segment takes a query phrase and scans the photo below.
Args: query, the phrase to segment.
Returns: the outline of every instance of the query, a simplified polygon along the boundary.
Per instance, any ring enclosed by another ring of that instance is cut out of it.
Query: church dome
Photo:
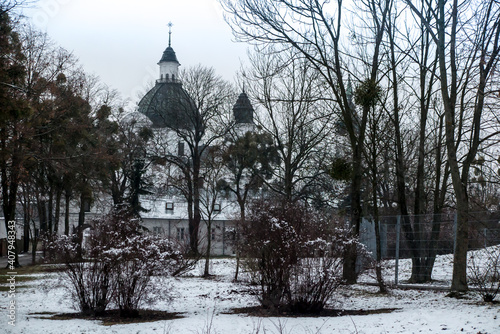
[[[193,128],[192,121],[191,121],[196,113],[196,107],[193,100],[183,88],[181,83],[178,79],[178,69],[180,65],[171,44],[171,31],[169,30],[169,41],[168,46],[165,50],[159,63],[158,62],[160,73],[159,78],[156,82],[155,86],[142,98],[138,105],[138,111],[148,117],[151,121],[154,128],[169,128],[175,130]],[[169,28],[173,25],[169,22]]]
[[[192,127],[191,120],[196,111],[194,102],[183,88],[181,83],[177,81],[157,81],[156,85],[142,98],[138,105],[138,111],[148,117],[152,122],[152,127],[157,128],[184,129],[188,129]]]

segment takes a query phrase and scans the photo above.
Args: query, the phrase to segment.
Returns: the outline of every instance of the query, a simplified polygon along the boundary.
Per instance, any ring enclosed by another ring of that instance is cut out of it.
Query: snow
[[[200,277],[203,272],[204,261],[200,261],[197,267],[184,277],[178,278],[169,278],[161,284],[171,284],[172,288],[171,299],[158,302],[151,307],[155,309],[182,313],[183,318],[163,321],[105,326],[96,320],[59,320],[43,319],[50,315],[34,313],[59,313],[74,312],[66,291],[58,285],[57,273],[51,273],[43,276],[37,275],[38,280],[30,281],[28,288],[18,288],[16,292],[17,312],[16,327],[8,325],[6,302],[0,303],[0,327],[7,333],[49,333],[53,334],[104,333],[131,333],[135,334],[158,333],[217,333],[224,334],[277,333],[309,334],[322,333],[454,333],[489,334],[500,333],[500,305],[482,303],[480,297],[474,294],[468,294],[464,300],[446,297],[446,292],[426,290],[405,290],[391,289],[390,295],[378,295],[376,286],[358,285],[341,288],[332,299],[331,307],[349,309],[370,309],[397,308],[391,313],[352,316],[330,317],[263,318],[241,314],[226,314],[233,308],[253,306],[258,304],[255,296],[248,293],[250,287],[232,282],[236,262],[232,259],[213,259],[211,263],[211,272],[217,275],[211,279],[204,279]],[[438,277],[447,277],[449,270],[449,259],[444,258],[437,264]],[[401,276],[406,278],[408,269],[405,260],[399,265],[406,270]],[[7,292],[1,292],[0,300],[7,301]],[[365,276],[363,280],[369,280],[370,276]]]

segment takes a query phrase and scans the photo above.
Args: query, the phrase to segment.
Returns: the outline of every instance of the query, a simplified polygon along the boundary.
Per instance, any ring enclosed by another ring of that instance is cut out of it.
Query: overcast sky
[[[117,90],[126,98],[131,98],[135,104],[138,100],[137,95],[158,77],[158,63],[164,50],[168,45],[168,23],[172,21],[172,46],[182,67],[194,66],[198,64],[214,67],[216,72],[228,80],[233,81],[241,62],[245,62],[247,46],[241,43],[235,43],[229,27],[223,19],[223,12],[216,0],[39,0],[34,8],[25,11],[35,25],[50,36],[58,45],[72,52],[81,62],[87,72],[98,75],[104,83]]]

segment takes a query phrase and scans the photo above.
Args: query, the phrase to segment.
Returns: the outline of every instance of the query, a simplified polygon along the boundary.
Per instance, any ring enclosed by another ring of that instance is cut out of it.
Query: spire
[[[177,59],[175,52],[171,46],[171,37],[172,31],[171,29],[173,25],[170,21],[167,25],[169,29],[169,35],[168,46],[163,53],[161,58],[158,64],[160,67],[160,73],[159,82],[176,82],[178,79],[178,69],[180,65]]]
[[[169,27],[169,40],[168,47],[171,47],[171,29],[173,25],[172,22],[170,22],[166,25]]]

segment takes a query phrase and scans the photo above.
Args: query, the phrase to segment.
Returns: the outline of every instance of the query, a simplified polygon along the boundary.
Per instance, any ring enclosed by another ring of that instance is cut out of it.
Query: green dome
[[[155,86],[142,98],[138,105],[138,111],[148,117],[153,123],[152,127],[157,128],[186,129],[192,128],[192,120],[196,112],[196,108],[194,102],[183,88],[181,82],[157,82]]]

